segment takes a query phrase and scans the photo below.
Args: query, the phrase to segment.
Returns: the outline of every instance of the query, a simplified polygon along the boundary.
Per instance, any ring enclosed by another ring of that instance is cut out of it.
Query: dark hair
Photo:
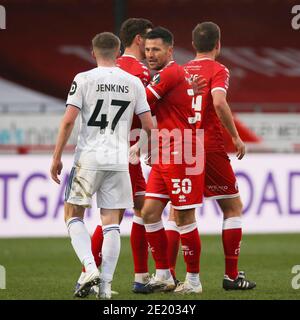
[[[104,33],[97,34],[92,40],[92,45],[93,49],[98,49],[101,56],[105,58],[115,58],[114,56],[116,51],[120,46],[120,40],[117,36],[110,32],[102,32]]]
[[[144,38],[147,32],[147,29],[151,29],[154,27],[153,26],[152,22],[146,19],[140,18],[130,18],[123,22],[123,23],[120,30],[120,38],[122,43],[124,47],[129,47],[132,43],[136,35],[140,35]]]
[[[208,52],[212,51],[215,47],[220,38],[220,29],[218,25],[212,22],[204,22],[199,24],[194,28],[194,29],[192,33],[192,37],[194,45],[198,53],[199,52]]]
[[[162,27],[156,27],[146,34],[146,39],[155,39],[160,38],[166,44],[173,46],[174,42],[174,38],[172,33],[167,29]]]

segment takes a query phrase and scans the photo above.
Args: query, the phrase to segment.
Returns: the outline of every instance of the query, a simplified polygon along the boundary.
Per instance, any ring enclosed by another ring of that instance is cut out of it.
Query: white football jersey
[[[134,113],[138,115],[150,111],[146,96],[145,90],[140,80],[136,77],[124,71],[117,67],[98,67],[88,71],[77,74],[74,79],[66,104],[78,107],[81,111],[81,117],[79,134],[75,154],[75,165],[86,169],[97,170],[128,171],[129,134]]]

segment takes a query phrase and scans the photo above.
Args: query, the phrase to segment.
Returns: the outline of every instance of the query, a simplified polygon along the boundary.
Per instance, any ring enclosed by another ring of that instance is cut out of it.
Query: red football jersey
[[[145,87],[149,84],[151,78],[149,69],[141,62],[135,57],[130,55],[124,55],[118,58],[116,63],[118,67],[127,72],[139,78],[142,82]],[[141,128],[141,123],[138,117],[134,114],[132,125],[131,129]]]
[[[185,70],[191,75],[201,75],[206,79],[208,86],[204,88],[204,94],[202,94],[201,112],[202,114],[202,128],[204,129],[205,145],[205,152],[216,151],[224,151],[225,149],[223,135],[222,125],[215,111],[215,110],[211,93],[216,90],[220,90],[227,92],[229,84],[229,70],[225,66],[210,58],[199,59],[193,60],[184,65]]]
[[[183,138],[184,136],[184,129],[191,129],[191,134],[192,138],[190,142],[193,146],[193,151],[196,144],[196,129],[200,128],[201,120],[201,116],[196,104],[194,102],[194,95],[190,80],[190,76],[184,69],[184,68],[172,60],[170,63],[156,74],[146,89],[148,103],[151,105],[155,103],[155,114],[157,121],[157,126],[159,130],[166,129],[171,132],[174,129],[179,129]],[[172,153],[174,150],[175,141],[172,140],[167,142],[170,149]],[[164,142],[160,141],[160,150],[164,149]]]

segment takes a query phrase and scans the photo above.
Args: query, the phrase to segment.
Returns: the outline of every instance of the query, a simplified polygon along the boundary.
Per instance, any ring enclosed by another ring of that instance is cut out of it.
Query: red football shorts
[[[170,164],[168,165],[153,165],[148,180],[146,190],[146,198],[156,199],[166,203],[170,200],[173,207],[179,210],[190,209],[202,206],[204,182],[204,173],[192,175],[186,173],[186,165]]]
[[[220,151],[216,152],[206,152],[205,178],[205,182],[204,193],[205,198],[215,199],[232,198],[239,196],[239,192],[237,182],[232,167],[230,163],[230,159],[225,151]]]
[[[129,172],[131,180],[132,187],[132,191],[133,197],[141,195],[145,195],[146,187],[146,183],[143,174],[141,165],[140,163],[136,165],[130,164],[129,165]]]

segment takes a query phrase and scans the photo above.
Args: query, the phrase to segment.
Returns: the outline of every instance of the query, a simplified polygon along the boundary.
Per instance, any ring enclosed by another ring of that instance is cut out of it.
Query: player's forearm
[[[153,119],[150,112],[146,112],[140,115],[139,115],[142,125],[142,129],[140,132],[140,138],[138,142],[139,149],[146,145],[149,145],[149,143],[151,139],[151,130],[154,129],[154,124]]]
[[[232,114],[229,106],[226,101],[221,104],[219,104],[215,105],[215,109],[218,117],[220,120],[222,124],[227,130],[232,138],[236,138],[239,137],[238,131],[237,131]]]
[[[140,134],[140,138],[137,145],[141,151],[141,153],[147,153],[149,152],[149,148],[151,144],[151,131],[154,127],[153,125],[151,126],[142,127],[141,133]]]
[[[74,123],[62,123],[60,127],[56,144],[55,149],[53,155],[53,159],[60,160],[65,146],[72,132],[74,125]]]

